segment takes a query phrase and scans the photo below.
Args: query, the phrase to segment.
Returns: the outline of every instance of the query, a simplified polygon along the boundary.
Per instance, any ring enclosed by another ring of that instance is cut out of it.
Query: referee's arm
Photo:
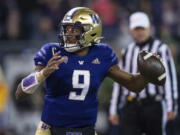
[[[164,86],[165,97],[167,108],[168,115],[168,119],[170,120],[174,119],[177,113],[178,106],[177,103],[178,95],[177,80],[176,71],[174,61],[170,50],[167,45],[163,44],[159,50],[159,53],[161,56],[164,62],[164,63],[166,70],[166,82]]]
[[[118,125],[119,123],[119,118],[118,111],[119,107],[118,109],[120,99],[122,92],[122,86],[119,85],[119,83],[115,82],[114,81],[113,86],[112,95],[110,104],[109,113],[109,121],[114,125]],[[123,66],[122,61],[123,60],[122,58],[119,62],[118,66],[122,68],[122,64]],[[124,50],[125,49],[121,50],[122,57],[123,57],[124,51]]]
[[[119,124],[119,119],[118,110],[119,102],[117,102],[121,99],[119,99],[120,93],[120,85],[118,83],[114,82],[113,87],[112,95],[110,105],[110,107],[109,114],[110,112],[109,117],[109,121],[112,123],[110,124],[117,125]]]

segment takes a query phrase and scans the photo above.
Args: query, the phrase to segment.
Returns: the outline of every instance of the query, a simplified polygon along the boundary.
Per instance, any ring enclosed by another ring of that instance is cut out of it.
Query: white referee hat
[[[148,14],[146,14],[143,12],[136,12],[132,14],[129,19],[129,27],[131,30],[138,27],[149,28],[150,26],[150,21],[147,15]]]

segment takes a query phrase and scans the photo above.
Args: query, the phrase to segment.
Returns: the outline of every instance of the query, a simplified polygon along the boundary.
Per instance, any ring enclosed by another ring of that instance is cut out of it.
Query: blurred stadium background
[[[43,103],[43,91],[39,91],[28,99],[22,102],[16,101],[14,98],[14,93],[17,85],[21,79],[21,78],[30,73],[33,69],[33,57],[36,51],[46,42],[57,42],[57,35],[59,32],[58,24],[66,12],[70,9],[77,6],[85,6],[94,9],[101,17],[103,24],[103,31],[104,41],[110,44],[114,48],[119,56],[120,48],[127,47],[128,43],[132,41],[131,37],[128,30],[128,18],[131,13],[135,11],[143,11],[150,15],[153,26],[153,31],[154,35],[161,39],[169,45],[172,50],[174,58],[176,63],[178,79],[180,78],[180,61],[178,61],[178,57],[180,57],[180,17],[179,19],[180,11],[180,0],[0,0],[0,135],[33,135],[38,122],[40,119],[41,107]],[[109,124],[108,119],[109,101],[111,96],[112,80],[108,79],[105,79],[105,83],[103,83],[99,95],[100,101],[99,110],[99,115],[96,128],[101,135],[115,135],[116,133],[117,127],[113,127]],[[180,135],[180,117],[178,116],[175,121],[168,123],[168,127],[169,135]]]

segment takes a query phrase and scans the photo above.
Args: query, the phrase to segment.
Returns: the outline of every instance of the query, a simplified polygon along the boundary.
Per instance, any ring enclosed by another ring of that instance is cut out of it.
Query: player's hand
[[[110,121],[112,125],[118,125],[119,123],[119,116],[116,114],[112,115],[109,116],[109,121]]]
[[[43,74],[46,78],[47,77],[56,70],[60,69],[59,68],[59,65],[64,62],[65,58],[64,60],[64,57],[60,56],[60,52],[57,52],[57,53],[53,55],[53,57],[49,60],[47,65],[43,70]]]
[[[172,112],[168,112],[167,115],[167,119],[170,120],[174,120],[176,117],[176,113],[171,111]]]

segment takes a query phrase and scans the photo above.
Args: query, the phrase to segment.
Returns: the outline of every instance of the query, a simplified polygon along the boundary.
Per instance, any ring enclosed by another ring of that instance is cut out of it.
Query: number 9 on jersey
[[[71,100],[75,100],[84,101],[89,89],[90,81],[90,74],[89,70],[74,70],[72,77],[72,83],[73,89],[82,89],[82,91],[80,95],[77,95],[76,91],[75,93],[74,91],[69,93],[69,99]],[[80,82],[80,76],[84,77],[83,78],[83,80],[84,81]]]

